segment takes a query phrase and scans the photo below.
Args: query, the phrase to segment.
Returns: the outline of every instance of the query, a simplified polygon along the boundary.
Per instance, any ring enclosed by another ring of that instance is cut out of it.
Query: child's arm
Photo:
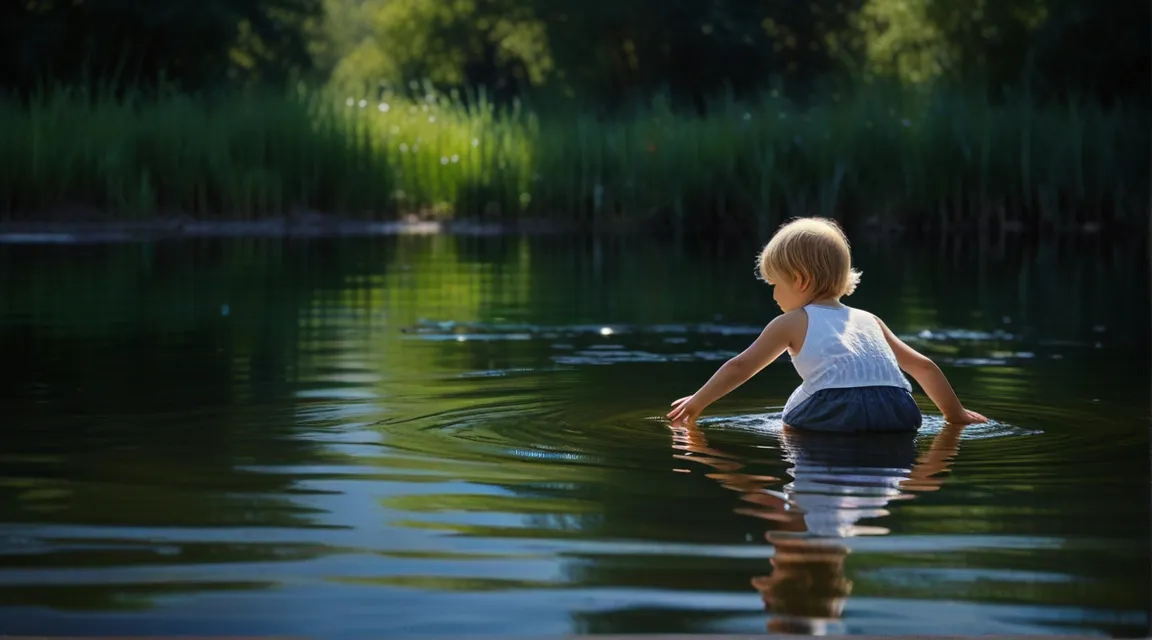
[[[672,403],[673,409],[667,415],[673,425],[694,421],[706,407],[741,385],[781,355],[796,339],[806,327],[806,317],[801,309],[777,317],[768,324],[757,339],[743,352],[727,361],[714,374],[694,395],[678,399]]]
[[[947,422],[957,424],[982,423],[987,422],[987,418],[977,413],[964,408],[943,373],[934,362],[905,343],[892,333],[882,320],[877,317],[877,321],[880,325],[887,341],[894,352],[900,368],[913,377],[944,416]]]

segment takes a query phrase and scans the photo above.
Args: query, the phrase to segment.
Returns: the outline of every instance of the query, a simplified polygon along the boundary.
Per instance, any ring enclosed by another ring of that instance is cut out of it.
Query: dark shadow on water
[[[791,480],[778,491],[768,488],[778,482],[776,478],[740,473],[745,464],[738,458],[710,446],[698,425],[672,428],[675,458],[701,463],[715,470],[706,475],[739,494],[745,505],[735,508],[738,513],[762,519],[766,525],[765,538],[774,548],[770,573],[750,578],[770,615],[766,628],[769,633],[837,634],[846,632],[841,618],[854,583],[845,575],[844,562],[851,552],[849,539],[856,536],[889,534],[885,527],[864,523],[887,517],[892,502],[913,499],[918,493],[939,490],[958,450],[963,426],[945,425],[923,455],[918,455],[917,434],[851,436],[805,433],[785,427],[780,437]]]

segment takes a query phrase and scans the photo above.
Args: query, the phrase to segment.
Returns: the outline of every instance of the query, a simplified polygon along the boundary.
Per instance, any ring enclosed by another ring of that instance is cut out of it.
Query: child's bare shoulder
[[[784,323],[806,322],[808,317],[807,312],[803,307],[782,313],[777,319]]]
[[[789,352],[794,356],[802,347],[808,330],[808,314],[802,307],[784,313],[774,319],[772,323],[778,323],[781,331],[787,338]]]
[[[882,318],[877,314],[873,312],[862,309],[856,309],[870,317],[878,323],[882,328],[886,326]]]
[[[808,317],[807,313],[802,307],[801,308],[785,312],[773,319],[770,324],[774,325],[791,335],[802,335],[806,332],[808,324]]]

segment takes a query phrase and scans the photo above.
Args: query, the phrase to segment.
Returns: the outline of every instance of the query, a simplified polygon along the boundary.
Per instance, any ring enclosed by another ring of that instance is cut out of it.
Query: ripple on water
[[[518,342],[547,341],[554,353],[549,359],[559,367],[614,365],[618,364],[722,361],[737,355],[737,350],[718,348],[713,342],[726,341],[724,345],[741,349],[734,341],[743,341],[762,332],[762,326],[730,323],[666,324],[646,324],[632,325],[610,324],[539,325],[523,323],[494,323],[421,320],[414,325],[402,328],[401,332],[411,339],[435,342]],[[1088,343],[1037,341],[999,329],[987,331],[943,327],[926,329],[900,336],[909,343],[922,345],[935,352],[933,358],[956,367],[1020,367],[1039,357],[1056,360],[1065,356],[1054,348],[1087,347]],[[1015,348],[1028,343],[1036,349]],[[788,361],[785,353],[780,361]]]
[[[717,416],[699,419],[697,424],[711,428],[758,432],[773,435],[780,435],[784,429],[782,412],[763,413],[726,416]],[[991,419],[986,423],[972,424],[966,426],[960,436],[961,440],[976,440],[1007,437],[1038,435],[1044,432],[1040,430],[1029,429]],[[923,419],[919,434],[926,435],[934,435],[941,432],[947,423],[942,416],[926,415]],[[651,420],[666,420],[662,417],[653,416]]]
[[[603,324],[544,325],[513,323],[435,321],[424,319],[411,326],[402,328],[401,332],[415,338],[434,341],[459,339],[504,340],[520,340],[538,338],[555,339],[561,337],[643,335],[660,336],[671,342],[676,342],[678,337],[689,335],[724,336],[755,336],[763,330],[763,326],[736,323],[632,324],[607,323]],[[986,343],[1023,342],[1025,337],[1000,329],[989,331],[956,328],[940,327],[901,334],[900,339],[910,342],[931,343],[940,342]],[[1086,346],[1086,342],[1044,339],[1036,343],[1042,346]]]
[[[562,406],[535,398],[530,400],[515,401],[503,400],[378,421],[374,426],[381,430],[389,447],[398,452],[436,458],[453,458],[491,464],[515,461],[592,462],[583,445],[592,436],[567,424]]]
[[[401,328],[402,333],[414,339],[433,341],[452,341],[484,340],[489,341],[538,339],[552,340],[579,338],[628,337],[647,336],[675,342],[677,337],[690,335],[709,336],[741,336],[758,335],[764,327],[750,325],[710,323],[650,325],[594,324],[566,325],[541,325],[498,323],[460,323],[452,321],[435,322],[424,320],[412,326]]]
[[[752,325],[712,323],[637,325],[605,324],[589,324],[546,326],[527,324],[439,321],[422,320],[411,326],[400,329],[404,333],[421,339],[432,340],[455,339],[459,336],[481,336],[489,340],[509,339],[518,340],[533,337],[555,339],[559,337],[592,336],[610,336],[626,334],[651,334],[662,335],[699,334],[729,336],[738,335],[758,335],[764,327]]]

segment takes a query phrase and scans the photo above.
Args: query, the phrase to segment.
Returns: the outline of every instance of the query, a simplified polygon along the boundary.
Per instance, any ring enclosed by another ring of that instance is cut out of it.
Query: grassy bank
[[[770,95],[754,104],[719,103],[703,118],[655,104],[611,121],[584,115],[541,115],[474,102],[470,109],[446,97],[364,99],[323,93],[198,99],[177,95],[156,99],[109,99],[63,89],[45,92],[26,105],[0,104],[0,216],[37,219],[79,207],[125,218],[180,214],[204,218],[249,219],[302,210],[384,219],[415,212],[444,217],[498,219],[535,218],[587,225],[658,220],[681,230],[704,226],[767,230],[791,215],[815,213],[920,226],[1080,227],[1085,221],[1113,227],[1147,221],[1149,119],[1145,110],[1078,103],[1041,107],[1018,95],[999,104],[953,96],[897,97],[876,92],[834,97],[804,110]]]
[[[39,95],[26,107],[9,102],[0,105],[0,159],[6,168],[0,175],[0,213],[7,216],[46,217],[61,211],[92,210],[126,219],[175,214],[243,220],[281,214],[288,210],[308,207],[333,211],[375,211],[390,200],[393,174],[370,122],[321,107],[321,102],[264,95],[210,100],[178,95],[149,99],[138,97],[116,99],[63,89]]]

